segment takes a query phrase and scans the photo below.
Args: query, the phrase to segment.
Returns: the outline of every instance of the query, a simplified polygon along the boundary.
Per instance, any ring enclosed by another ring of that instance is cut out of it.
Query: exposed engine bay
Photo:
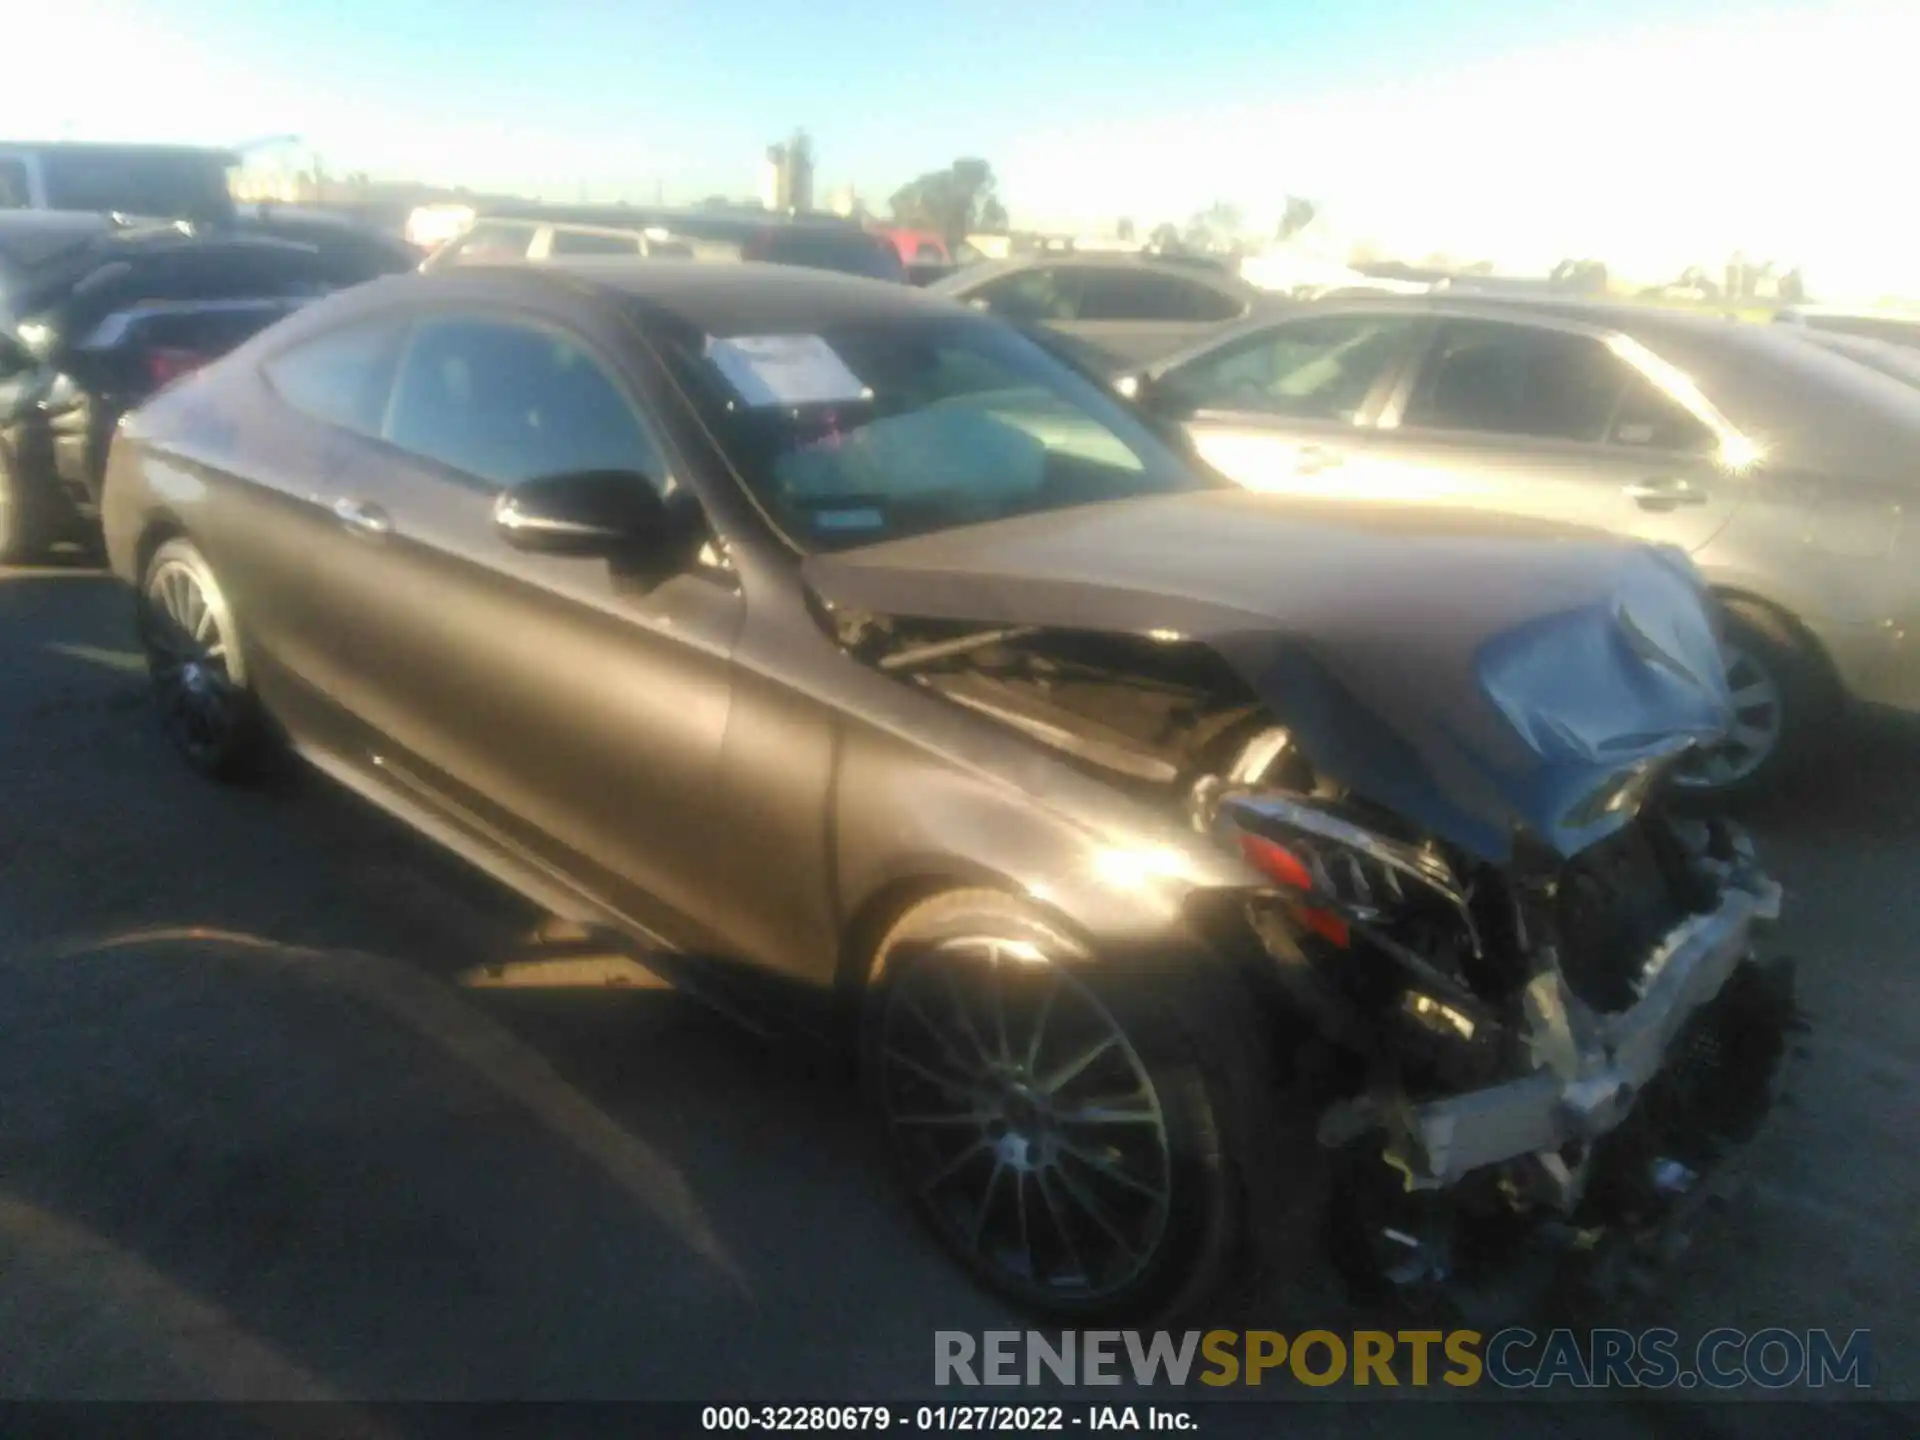
[[[1259,878],[1244,896],[1243,919],[1285,997],[1342,1059],[1319,1120],[1320,1143],[1339,1160],[1342,1261],[1369,1283],[1449,1288],[1495,1253],[1557,1237],[1566,1248],[1613,1255],[1602,1236],[1639,1256],[1702,1183],[1718,1144],[1764,1112],[1794,1014],[1790,973],[1753,960],[1752,928],[1777,916],[1780,893],[1732,824],[1672,816],[1655,796],[1662,766],[1641,764],[1582,819],[1596,838],[1572,855],[1522,834],[1498,862],[1405,819],[1315,766],[1281,715],[1209,646],[1169,636],[919,623],[842,612],[833,616],[843,646],[881,670],[1018,731],[1237,850]]]

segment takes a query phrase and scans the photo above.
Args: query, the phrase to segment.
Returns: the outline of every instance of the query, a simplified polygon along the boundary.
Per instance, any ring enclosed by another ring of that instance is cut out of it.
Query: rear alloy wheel
[[[215,778],[232,778],[250,769],[260,752],[261,730],[258,711],[248,685],[233,614],[203,555],[188,541],[177,538],[161,545],[148,564],[140,595],[139,630],[158,709],[178,750],[197,769]]]
[[[1734,720],[1723,741],[1692,753],[1676,767],[1672,783],[1683,793],[1712,798],[1734,798],[1767,789],[1802,762],[1817,746],[1822,730],[1837,710],[1830,681],[1803,641],[1779,618],[1754,607],[1730,604],[1725,616],[1723,652]]]
[[[944,1245],[988,1286],[1030,1307],[1057,1315],[1146,1314],[1213,1290],[1237,1246],[1240,1216],[1225,1095],[1200,1059],[1206,1039],[1176,1019],[1183,1006],[1177,971],[1147,982],[1110,976],[1018,903],[996,893],[974,891],[940,897],[909,912],[883,944],[868,1009],[864,1067],[867,1083],[897,1164],[919,1211]],[[1215,1038],[1215,1060],[1232,1064],[1231,1047]]]

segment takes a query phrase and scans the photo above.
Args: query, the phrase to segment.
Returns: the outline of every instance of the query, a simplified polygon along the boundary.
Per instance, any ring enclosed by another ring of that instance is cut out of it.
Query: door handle
[[[348,499],[342,499],[334,503],[333,512],[342,525],[354,532],[371,536],[383,536],[391,532],[392,526],[390,518],[380,507]]]
[[[1623,487],[1623,494],[1646,509],[1668,509],[1684,505],[1698,505],[1706,503],[1709,497],[1706,491],[1698,488],[1683,477],[1662,477],[1644,481],[1631,483]]]

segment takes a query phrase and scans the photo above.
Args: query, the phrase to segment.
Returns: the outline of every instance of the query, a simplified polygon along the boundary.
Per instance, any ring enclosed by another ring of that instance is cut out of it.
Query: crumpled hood
[[[806,580],[829,605],[905,617],[1145,635],[1206,643],[1271,707],[1313,764],[1361,795],[1491,862],[1505,861],[1523,831],[1568,856],[1618,828],[1637,806],[1650,771],[1692,744],[1717,738],[1732,720],[1723,667],[1699,576],[1681,552],[1541,522],[1461,512],[1303,502],[1226,490],[1096,504],[808,558]]]

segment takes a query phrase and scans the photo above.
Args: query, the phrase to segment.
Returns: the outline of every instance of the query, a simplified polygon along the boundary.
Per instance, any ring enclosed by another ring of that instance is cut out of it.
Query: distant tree
[[[1132,219],[1123,217],[1116,224],[1116,237],[1123,242],[1132,242],[1135,237],[1135,227]]]
[[[1549,278],[1555,287],[1581,294],[1598,295],[1606,292],[1610,276],[1604,264],[1595,260],[1569,258],[1564,260],[1554,267]]]
[[[1178,249],[1181,243],[1181,236],[1178,227],[1169,222],[1162,222],[1151,232],[1149,243],[1154,249],[1164,251]]]
[[[1308,228],[1318,216],[1318,207],[1315,202],[1298,196],[1290,195],[1286,197],[1284,213],[1278,227],[1276,238],[1281,241],[1291,240]]]
[[[1004,230],[1008,222],[1008,213],[996,194],[996,181],[988,162],[975,158],[960,158],[944,170],[926,172],[892,194],[888,204],[896,223],[907,227],[935,231],[950,241],[962,240],[969,233]]]
[[[1207,209],[1195,215],[1188,225],[1186,237],[1188,242],[1197,248],[1213,248],[1229,244],[1236,238],[1242,223],[1242,215],[1238,208],[1225,201],[1217,201]]]

